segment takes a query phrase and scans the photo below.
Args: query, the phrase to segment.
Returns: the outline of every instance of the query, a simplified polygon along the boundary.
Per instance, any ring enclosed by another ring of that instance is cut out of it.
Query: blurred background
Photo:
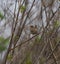
[[[0,63],[2,64],[2,62],[2,61],[6,61],[7,62],[3,62],[5,64],[60,64],[60,0],[0,0]],[[6,52],[8,51],[9,51],[7,55]],[[6,55],[6,59],[5,57]]]

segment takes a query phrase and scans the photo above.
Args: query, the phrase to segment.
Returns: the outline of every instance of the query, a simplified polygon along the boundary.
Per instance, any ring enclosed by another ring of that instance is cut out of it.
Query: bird
[[[33,26],[32,24],[30,27],[30,31],[32,35],[33,33],[33,35],[38,33],[37,25]]]

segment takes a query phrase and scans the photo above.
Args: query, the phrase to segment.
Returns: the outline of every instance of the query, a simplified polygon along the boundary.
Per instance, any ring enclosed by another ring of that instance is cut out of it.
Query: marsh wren
[[[33,26],[32,24],[30,27],[30,30],[31,34],[37,34],[38,32],[37,25]]]

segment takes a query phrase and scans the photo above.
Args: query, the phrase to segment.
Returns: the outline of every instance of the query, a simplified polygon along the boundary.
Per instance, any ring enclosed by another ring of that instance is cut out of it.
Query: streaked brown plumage
[[[35,26],[31,25],[30,28],[31,35],[32,34],[37,34],[38,33],[36,24]]]

